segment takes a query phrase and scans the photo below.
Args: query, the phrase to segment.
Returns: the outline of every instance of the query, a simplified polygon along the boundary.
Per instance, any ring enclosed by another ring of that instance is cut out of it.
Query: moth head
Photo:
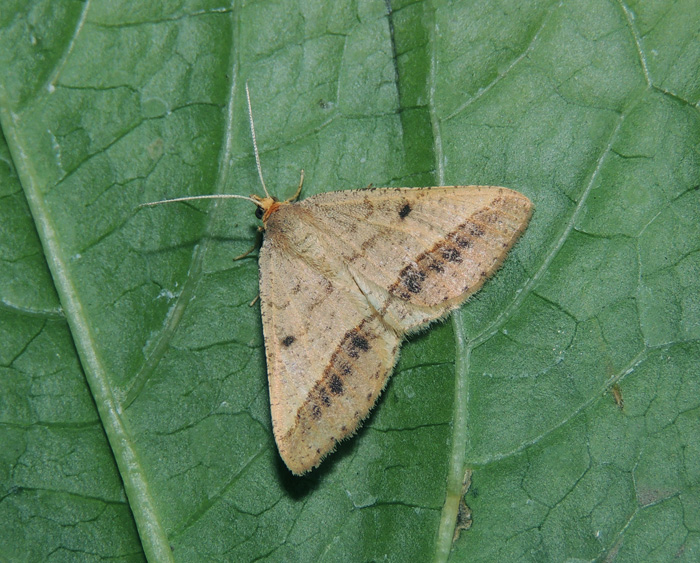
[[[275,197],[267,195],[263,197],[255,195],[251,195],[250,199],[258,206],[255,212],[255,216],[265,224],[269,218],[271,214],[279,208],[281,204],[287,202],[281,202]]]

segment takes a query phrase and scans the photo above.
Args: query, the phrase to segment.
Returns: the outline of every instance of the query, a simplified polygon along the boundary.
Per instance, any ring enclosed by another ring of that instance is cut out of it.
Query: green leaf
[[[0,163],[0,357],[0,558],[11,560],[356,560],[671,560],[695,561],[700,553],[700,107],[700,13],[692,0],[673,2],[317,2],[99,2],[5,1],[0,16]],[[255,256],[233,262],[257,240],[251,204],[227,201],[139,208],[141,203],[194,194],[259,192],[242,86],[250,85],[263,171],[273,195],[289,198],[306,169],[305,195],[369,185],[491,184],[512,187],[534,200],[532,224],[495,278],[449,321],[408,340],[387,390],[363,429],[310,474],[295,479],[279,459],[272,436],[259,312]],[[453,544],[455,527],[470,510],[472,523]],[[624,402],[620,409],[609,390],[617,383]],[[465,496],[462,482],[468,469],[472,478]]]

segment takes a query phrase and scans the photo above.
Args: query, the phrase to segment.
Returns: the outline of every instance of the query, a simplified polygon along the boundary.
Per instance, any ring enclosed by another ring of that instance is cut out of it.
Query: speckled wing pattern
[[[388,380],[404,336],[431,321],[443,317],[481,287],[486,279],[499,267],[514,243],[527,226],[532,210],[530,200],[517,192],[499,187],[459,186],[423,188],[378,188],[324,193],[296,203],[278,203],[265,219],[265,238],[260,254],[260,290],[274,436],[283,459],[291,471],[299,475],[315,468],[340,440],[354,433],[368,414]]]

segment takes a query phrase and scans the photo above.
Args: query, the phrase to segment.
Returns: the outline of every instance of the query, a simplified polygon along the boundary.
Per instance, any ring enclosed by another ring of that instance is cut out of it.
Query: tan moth
[[[257,206],[256,215],[261,219],[264,238],[259,255],[260,303],[264,336],[273,431],[281,457],[292,472],[300,475],[318,466],[341,440],[355,433],[385,387],[405,337],[462,305],[500,266],[508,252],[525,229],[533,210],[529,198],[507,188],[486,186],[461,186],[418,188],[371,188],[323,193],[295,203],[302,186],[291,200],[279,201],[268,193],[262,175],[247,84],[246,90],[256,163],[265,196],[210,195],[179,198],[150,204],[212,198],[236,198],[250,200]]]

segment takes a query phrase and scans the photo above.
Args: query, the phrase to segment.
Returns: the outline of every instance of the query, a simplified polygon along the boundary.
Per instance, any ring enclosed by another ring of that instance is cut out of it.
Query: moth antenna
[[[253,198],[239,195],[227,194],[215,194],[217,195],[212,195],[190,196],[145,203],[139,205],[138,207],[149,207],[161,204],[168,203],[187,201],[207,199],[241,199],[250,201],[260,208],[264,207],[260,203]]]
[[[270,196],[267,190],[262,173],[259,154],[256,138],[252,109],[248,84],[247,80],[245,85],[250,125],[255,156],[256,164],[259,176],[265,195],[269,198]]]

